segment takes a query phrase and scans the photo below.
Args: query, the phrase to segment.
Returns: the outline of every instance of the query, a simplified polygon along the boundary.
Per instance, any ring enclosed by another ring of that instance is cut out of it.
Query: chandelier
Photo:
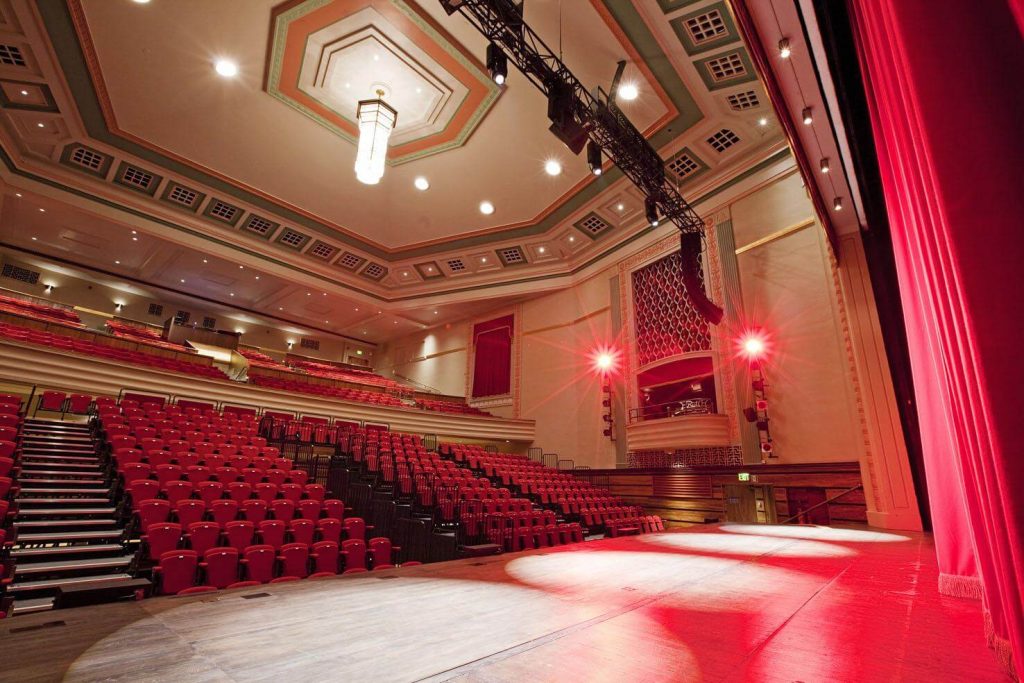
[[[359,130],[359,136],[356,161],[354,167],[358,181],[367,184],[377,184],[383,176],[389,137],[397,122],[397,111],[383,101],[384,90],[376,90],[377,99],[358,101],[356,116]]]

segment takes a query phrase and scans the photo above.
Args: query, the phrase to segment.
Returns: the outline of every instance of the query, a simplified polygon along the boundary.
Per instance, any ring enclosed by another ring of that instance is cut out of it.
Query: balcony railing
[[[646,405],[639,408],[630,409],[629,422],[633,423],[648,420],[659,419],[689,415],[703,415],[715,413],[714,402],[708,398],[696,398],[657,404]]]

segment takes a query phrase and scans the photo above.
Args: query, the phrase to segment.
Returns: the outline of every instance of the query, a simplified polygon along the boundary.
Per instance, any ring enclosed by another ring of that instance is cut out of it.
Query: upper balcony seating
[[[260,375],[254,375],[249,378],[250,383],[259,386],[264,386],[290,392],[316,395],[357,402],[390,407],[405,407],[404,403],[395,396],[376,392],[304,382],[305,381],[285,379]]]
[[[365,385],[381,387],[387,389],[395,390],[407,388],[393,380],[388,379],[374,373],[366,371],[347,369],[324,363],[319,363],[311,361],[291,360],[290,365],[312,376]]]
[[[174,343],[163,339],[162,334],[154,329],[112,319],[105,322],[106,326],[113,336],[141,343],[160,348],[182,352],[189,352],[192,350],[179,343]]]
[[[284,371],[291,371],[290,367],[259,351],[252,349],[237,348],[239,354],[246,358],[251,366]]]
[[[111,360],[116,362],[149,367],[161,370],[216,379],[226,379],[224,373],[218,368],[195,361],[164,357],[134,350],[118,348],[83,339],[78,339],[48,331],[43,331],[0,322],[0,338],[25,343],[35,344],[63,351]]]
[[[450,401],[443,401],[427,399],[416,399],[417,406],[422,409],[443,412],[458,414],[464,414],[486,416],[492,416],[490,412],[483,411],[475,407]]]
[[[71,326],[81,327],[81,321],[77,313],[72,309],[37,303],[18,298],[0,294],[0,311],[7,312],[45,322],[55,322]]]

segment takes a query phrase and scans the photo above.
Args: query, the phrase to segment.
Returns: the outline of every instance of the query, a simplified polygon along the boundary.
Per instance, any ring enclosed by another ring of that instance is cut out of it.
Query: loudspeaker
[[[752,423],[757,421],[758,417],[756,411],[752,408],[748,407],[743,409],[743,414],[747,421]]]
[[[680,252],[683,283],[691,302],[704,319],[710,323],[716,325],[720,323],[724,315],[724,311],[707,297],[700,279],[700,271],[701,237],[699,233],[680,233]]]

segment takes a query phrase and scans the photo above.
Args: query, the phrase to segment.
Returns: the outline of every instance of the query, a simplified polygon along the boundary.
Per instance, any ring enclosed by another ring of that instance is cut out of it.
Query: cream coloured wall
[[[858,419],[851,362],[847,352],[837,292],[825,237],[796,171],[741,199],[729,207],[736,246],[745,322],[763,327],[770,338],[770,351],[766,364],[770,426],[779,462],[814,462],[859,460],[863,449],[862,429]]]
[[[293,352],[312,357],[335,361],[345,360],[350,357],[366,358],[373,362],[374,346],[354,343],[343,338],[316,333],[307,336],[320,340],[320,350],[302,349],[298,345],[299,334],[279,327],[258,325],[233,319],[228,311],[216,311],[204,306],[169,302],[153,298],[141,289],[129,286],[117,287],[89,281],[54,270],[40,269],[22,262],[8,254],[3,254],[3,263],[9,263],[40,272],[39,284],[33,285],[10,278],[0,278],[0,287],[65,305],[75,306],[97,312],[78,311],[80,318],[89,327],[102,330],[107,319],[117,316],[158,326],[181,309],[191,313],[191,319],[201,325],[204,316],[215,317],[218,329],[243,330],[241,344],[259,347],[272,352],[286,353],[289,339],[296,342]],[[158,316],[149,315],[148,310],[151,303],[163,304],[163,313]],[[49,295],[43,290],[46,284],[53,284],[55,288]],[[115,310],[115,303],[124,303],[122,310]],[[362,349],[364,354],[356,356],[356,349]]]
[[[389,377],[406,378],[448,395],[466,396],[467,348],[471,325],[464,321],[459,323],[447,324],[394,340],[382,346],[377,353],[375,367],[379,373]]]

